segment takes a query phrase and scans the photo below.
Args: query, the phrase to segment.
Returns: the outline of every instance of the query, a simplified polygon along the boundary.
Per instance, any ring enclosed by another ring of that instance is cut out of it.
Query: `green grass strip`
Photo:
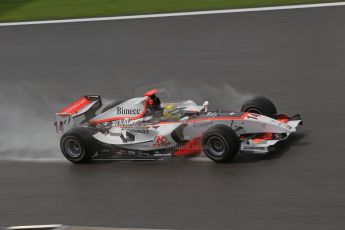
[[[336,1],[304,0],[0,0],[0,22],[26,21],[39,20],[77,18],[111,16],[130,15],[145,14],[174,12],[209,10],[239,8],[254,7],[271,6],[328,2],[334,2]]]

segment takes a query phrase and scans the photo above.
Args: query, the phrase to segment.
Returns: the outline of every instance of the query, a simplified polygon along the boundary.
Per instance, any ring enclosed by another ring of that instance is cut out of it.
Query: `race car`
[[[284,114],[278,114],[275,106],[268,98],[257,96],[245,102],[242,107],[240,112],[226,111],[208,111],[209,104],[206,100],[201,106],[191,100],[170,102],[162,102],[157,95],[158,89],[152,89],[140,97],[133,98],[123,101],[115,101],[103,107],[101,97],[97,95],[88,95],[83,97],[55,115],[55,120],[54,124],[60,140],[60,147],[63,155],[70,161],[74,163],[83,163],[98,159],[127,160],[145,160],[164,159],[176,157],[193,157],[203,152],[212,160],[216,162],[230,162],[236,154],[242,151],[258,154],[265,154],[274,150],[277,143],[288,138],[291,133],[296,132],[296,128],[303,123],[300,115],[289,116]]]

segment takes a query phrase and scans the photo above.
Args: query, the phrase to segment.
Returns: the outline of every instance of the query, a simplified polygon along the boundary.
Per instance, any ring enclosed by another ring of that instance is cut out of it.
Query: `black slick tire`
[[[272,101],[265,97],[261,96],[257,96],[245,102],[242,106],[241,111],[243,112],[247,112],[264,115],[270,117],[274,117],[275,114],[277,114],[277,110],[276,107]]]
[[[92,136],[92,130],[86,127],[77,127],[79,128],[74,128],[68,131],[61,137],[60,142],[60,147],[61,151],[65,157],[67,159],[73,163],[87,163],[91,161],[97,150],[97,144],[96,140]]]
[[[225,125],[215,125],[206,131],[203,136],[202,143],[203,149],[206,155],[212,160],[219,163],[222,163],[231,161],[235,155],[239,152],[240,144],[239,138],[233,130],[229,127]]]

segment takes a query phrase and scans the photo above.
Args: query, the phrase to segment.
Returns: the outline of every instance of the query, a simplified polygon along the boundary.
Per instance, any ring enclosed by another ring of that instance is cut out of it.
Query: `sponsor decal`
[[[289,125],[283,122],[277,121],[275,122],[278,123],[279,126],[282,126],[288,129],[292,129],[293,128]]]
[[[207,112],[206,116],[209,117],[215,117],[219,114],[216,112]]]
[[[205,122],[201,122],[193,123],[193,126],[194,128],[203,127],[211,126],[212,125],[212,121],[207,121]]]
[[[136,152],[132,150],[128,150],[128,154],[131,155],[135,156],[136,154]]]
[[[134,133],[149,134],[149,130],[147,129],[140,129],[136,130],[127,130]]]
[[[117,149],[115,153],[116,155],[114,159],[118,158],[119,156],[120,158],[123,157],[121,158],[125,157],[123,158],[130,157],[134,157],[140,155],[137,151],[133,150],[121,149]]]
[[[153,146],[156,147],[161,147],[166,146],[170,144],[168,141],[168,138],[167,137],[162,135],[159,135],[154,138],[154,142]]]
[[[263,150],[266,148],[264,147],[256,147],[244,146],[244,148],[242,149],[247,150]]]
[[[125,119],[121,120],[116,120],[112,121],[112,125],[113,127],[116,126],[130,126],[135,124],[139,121],[134,120]]]
[[[170,157],[173,155],[170,153],[156,153],[152,155],[155,157]]]
[[[141,109],[140,108],[136,109],[129,109],[121,107],[117,107],[117,114],[120,115],[139,115],[141,111]]]
[[[127,155],[128,153],[128,151],[124,149],[118,149],[116,152],[116,154],[120,156]]]

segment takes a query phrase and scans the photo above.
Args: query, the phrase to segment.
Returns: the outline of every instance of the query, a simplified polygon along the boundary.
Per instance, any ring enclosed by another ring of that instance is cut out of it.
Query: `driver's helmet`
[[[182,113],[181,112],[175,105],[172,104],[164,106],[163,111],[163,116],[168,119],[173,119],[177,120],[181,118],[182,117]]]

